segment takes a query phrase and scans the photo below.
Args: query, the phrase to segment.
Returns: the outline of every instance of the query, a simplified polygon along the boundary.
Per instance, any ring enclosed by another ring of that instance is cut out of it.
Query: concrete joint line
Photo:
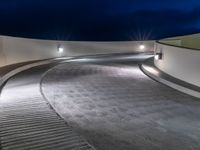
[[[167,86],[179,91],[192,96],[198,98],[200,98],[200,93],[197,91],[195,91],[191,89],[187,88],[177,84],[164,79],[156,76],[152,74],[145,69],[141,63],[140,67],[141,71],[146,75],[152,79]]]

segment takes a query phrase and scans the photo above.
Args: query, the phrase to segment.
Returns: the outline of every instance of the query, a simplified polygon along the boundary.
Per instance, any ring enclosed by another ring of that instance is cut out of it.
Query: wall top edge
[[[176,48],[183,49],[196,51],[200,51],[200,49],[191,48],[187,47],[174,45],[165,43],[160,41],[156,41],[156,43],[162,45]]]
[[[194,33],[196,34],[191,34],[180,36],[171,37],[158,40],[156,41],[169,40],[173,40],[185,38],[192,37],[200,37],[200,33]]]
[[[7,39],[9,38],[25,40],[41,41],[56,42],[65,42],[78,43],[76,42],[81,43],[124,43],[139,42],[137,43],[142,42],[140,43],[145,42],[156,42],[153,40],[137,41],[70,41],[56,40],[41,39],[30,38],[20,37],[8,36],[0,35],[0,38],[7,38]]]

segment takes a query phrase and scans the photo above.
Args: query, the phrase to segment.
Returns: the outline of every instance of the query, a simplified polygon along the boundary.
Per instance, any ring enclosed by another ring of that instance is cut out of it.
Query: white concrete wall
[[[60,57],[67,56],[74,56],[87,55],[98,54],[119,53],[134,52],[141,51],[138,46],[142,43],[143,43],[145,44],[147,48],[142,51],[153,51],[154,49],[154,41],[136,42],[132,41],[128,42],[79,42],[61,41],[39,40],[32,39],[18,38],[4,36],[0,36],[0,66],[3,66],[15,63],[23,62],[33,60],[38,60],[43,59]],[[61,44],[64,49],[64,53],[60,54],[58,53],[57,48],[58,44]]]
[[[155,60],[154,62],[157,67],[164,72],[174,77],[182,80],[197,86],[200,86],[200,50],[194,50],[190,49],[182,48],[171,46],[169,46],[162,44],[157,43],[155,47],[157,53],[161,51],[163,53],[163,57],[162,60]]]

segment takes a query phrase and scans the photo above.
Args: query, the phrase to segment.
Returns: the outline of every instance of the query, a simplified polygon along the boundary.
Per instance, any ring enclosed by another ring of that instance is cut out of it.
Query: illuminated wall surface
[[[140,52],[154,51],[154,41],[146,41],[142,42],[142,41],[137,42],[133,41],[125,42],[74,42],[60,41],[40,40],[20,38],[8,37],[4,36],[0,36],[0,66],[33,60],[38,60],[50,58],[74,56],[87,55],[103,54],[114,53]],[[141,43],[145,45],[145,47],[141,47]]]
[[[0,36],[0,66],[3,66],[11,64],[33,60],[39,60],[51,58],[76,56],[87,55],[104,54],[117,53],[148,52],[154,50],[154,41],[138,41],[116,42],[85,42],[61,41],[39,40],[33,39],[17,38],[4,36]],[[155,65],[161,70],[174,77],[195,85],[200,86],[200,49],[200,34],[196,34],[194,35],[184,36],[171,38],[162,40],[155,45],[156,52],[162,52],[163,56],[161,60],[155,60]],[[145,47],[142,46],[145,45]]]
[[[163,58],[160,60],[155,60],[155,65],[161,70],[174,77],[182,80],[197,86],[200,86],[200,64],[200,34],[194,34],[196,35],[192,35],[180,37],[171,38],[158,41],[161,42],[156,44],[156,52],[160,52],[163,54]]]

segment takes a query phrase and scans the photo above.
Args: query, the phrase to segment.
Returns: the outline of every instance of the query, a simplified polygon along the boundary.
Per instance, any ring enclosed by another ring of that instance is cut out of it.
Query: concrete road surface
[[[62,150],[69,149],[77,150],[82,149],[113,150],[200,150],[200,103],[199,99],[181,93],[154,81],[149,78],[140,71],[138,65],[145,57],[139,58],[133,55],[131,64],[121,63],[111,60],[114,58],[106,56],[106,58],[85,57],[78,60],[74,60],[70,62],[66,61],[61,64],[52,64],[36,67],[20,73],[9,80],[2,91],[0,102],[0,117],[1,149],[13,150],[26,149],[36,150],[41,149],[58,149]],[[120,57],[120,61],[123,61],[123,57]],[[58,117],[57,112],[62,118]]]
[[[197,99],[160,84],[152,80],[142,73],[138,67],[137,63],[131,65],[111,64],[90,64],[75,63],[67,64],[67,63],[58,66],[48,72],[44,78],[42,84],[42,90],[46,98],[58,113],[72,126],[75,131],[86,138],[89,143],[99,150],[200,150],[200,101]]]

